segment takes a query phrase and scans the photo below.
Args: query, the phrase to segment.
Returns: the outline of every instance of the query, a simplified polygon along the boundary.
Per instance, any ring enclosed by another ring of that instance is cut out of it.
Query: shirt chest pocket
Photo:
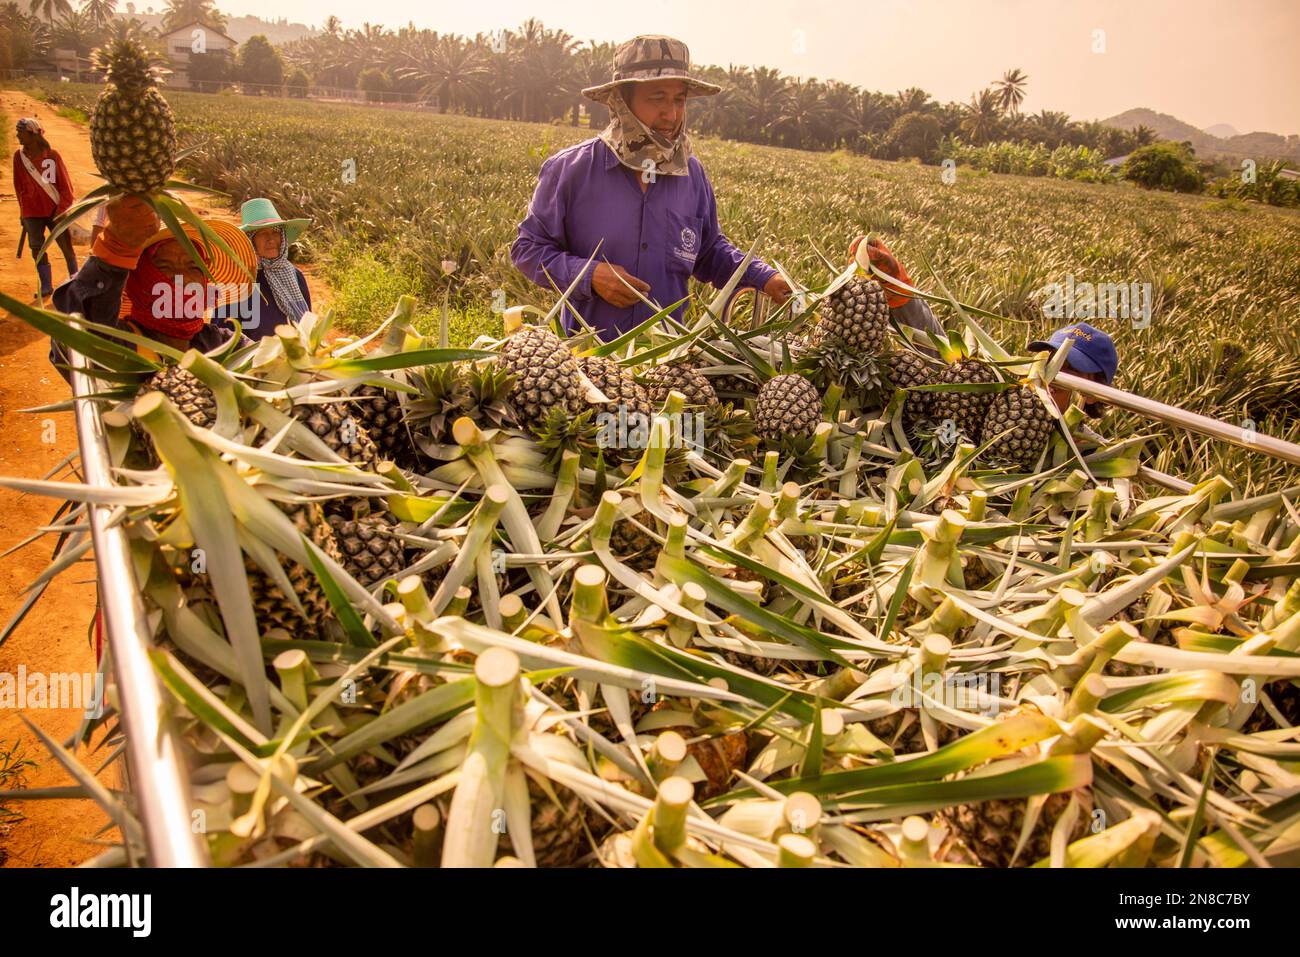
[[[703,242],[702,229],[704,220],[700,217],[679,214],[671,211],[667,214],[668,231],[667,246],[668,270],[689,274],[693,271]]]

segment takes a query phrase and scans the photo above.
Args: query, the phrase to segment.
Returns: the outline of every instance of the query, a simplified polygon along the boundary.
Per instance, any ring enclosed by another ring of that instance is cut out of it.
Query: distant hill
[[[1300,135],[1283,136],[1275,133],[1263,132],[1218,136],[1173,117],[1147,108],[1136,108],[1101,121],[1105,125],[1122,129],[1130,129],[1141,124],[1154,129],[1160,138],[1177,141],[1190,141],[1198,156],[1206,158],[1252,158],[1257,160],[1276,158],[1300,161]],[[1220,125],[1211,129],[1232,130],[1227,125]]]
[[[270,21],[254,16],[229,16],[225,32],[239,44],[258,34],[265,35],[271,43],[277,45],[287,43],[319,32],[318,30],[299,23],[292,23],[282,18],[278,20]],[[161,28],[163,17],[162,13],[140,12],[141,7],[137,4],[136,13],[123,16],[132,16],[147,27]],[[145,6],[146,11],[155,9]]]
[[[1222,138],[1230,138],[1239,135],[1237,130],[1229,124],[1215,124],[1215,125],[1205,128],[1204,132],[1211,136]]]

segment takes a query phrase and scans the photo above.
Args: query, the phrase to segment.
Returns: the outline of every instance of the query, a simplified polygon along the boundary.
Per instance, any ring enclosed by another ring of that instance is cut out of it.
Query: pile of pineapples
[[[105,335],[103,408],[118,482],[102,490],[50,481],[22,487],[120,507],[159,648],[155,660],[181,728],[215,864],[479,866],[1124,866],[1295,862],[1300,815],[1286,798],[1297,786],[1300,521],[1285,494],[1234,500],[1228,481],[1211,476],[1184,495],[1154,495],[1136,479],[1144,436],[1109,444],[1047,398],[1059,358],[1010,356],[958,309],[963,334],[938,343],[891,326],[875,281],[856,276],[750,330],[720,321],[722,298],[609,343],[507,312],[507,335],[454,350],[413,332],[409,298],[365,340],[329,337],[329,318],[316,316],[218,358],[191,352],[152,362]],[[83,505],[53,524],[77,547]]]

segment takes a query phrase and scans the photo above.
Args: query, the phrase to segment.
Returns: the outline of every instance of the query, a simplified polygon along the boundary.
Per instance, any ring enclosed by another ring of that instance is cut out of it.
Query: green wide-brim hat
[[[292,244],[297,238],[310,224],[310,220],[305,218],[285,220],[281,217],[270,199],[264,198],[253,198],[241,205],[241,230],[250,236],[259,230],[279,226],[284,226],[287,244]]]
[[[582,95],[602,103],[616,89],[626,82],[644,82],[668,79],[680,79],[686,83],[688,97],[711,96],[722,91],[720,86],[691,75],[689,51],[686,44],[674,38],[657,35],[646,35],[636,37],[619,45],[615,52],[613,78],[610,82],[583,89]]]

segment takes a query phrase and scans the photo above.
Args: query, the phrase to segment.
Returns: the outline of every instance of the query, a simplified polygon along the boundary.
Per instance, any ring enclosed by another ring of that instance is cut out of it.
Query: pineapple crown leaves
[[[95,50],[91,56],[96,69],[102,71],[109,82],[123,90],[136,90],[154,84],[171,71],[165,68],[163,60],[136,38],[117,38],[110,43]]]

